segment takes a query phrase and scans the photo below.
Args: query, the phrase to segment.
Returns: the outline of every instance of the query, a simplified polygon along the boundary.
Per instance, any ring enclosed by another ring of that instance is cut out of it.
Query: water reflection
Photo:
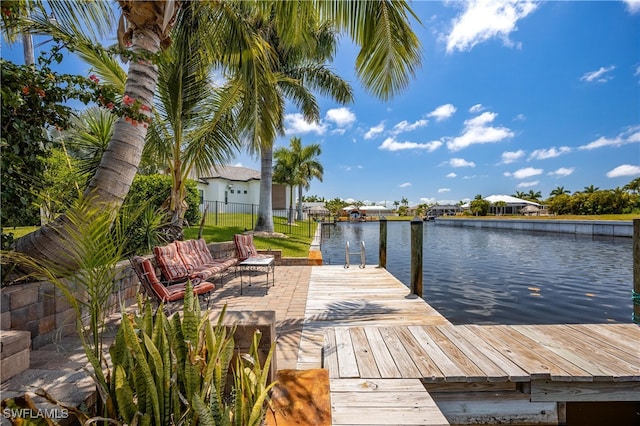
[[[632,270],[632,239],[506,230],[496,230],[439,226],[433,223],[424,223],[423,277],[424,299],[454,323],[499,324],[518,324],[630,322],[632,309],[630,297],[633,283]],[[367,249],[367,263],[377,264],[379,241],[379,223],[362,223],[340,224],[331,227],[331,236],[322,243],[324,263],[339,264],[343,263],[345,241],[350,241],[352,248],[364,239]],[[387,269],[408,287],[410,278],[410,224],[406,222],[388,222]]]

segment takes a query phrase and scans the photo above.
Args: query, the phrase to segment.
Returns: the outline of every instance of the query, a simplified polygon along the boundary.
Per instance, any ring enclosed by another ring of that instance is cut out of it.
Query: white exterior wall
[[[260,196],[260,180],[240,181],[233,181],[225,179],[207,179],[208,185],[198,181],[197,188],[202,191],[204,201],[215,201],[232,203],[249,204],[258,205]],[[287,187],[286,194],[286,205],[289,205],[290,194]]]

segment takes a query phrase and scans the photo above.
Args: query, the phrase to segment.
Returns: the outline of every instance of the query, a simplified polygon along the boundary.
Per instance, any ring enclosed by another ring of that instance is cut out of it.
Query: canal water
[[[454,324],[544,324],[567,323],[631,323],[633,276],[632,239],[619,237],[597,237],[566,234],[440,226],[433,222],[425,222],[423,228],[423,298]],[[365,242],[367,268],[378,264],[380,226],[378,222],[354,222],[325,226],[321,248],[324,264],[345,264],[345,242],[350,241],[351,252],[359,251],[360,240]],[[410,223],[389,221],[387,227],[387,270],[409,288],[411,254]],[[359,256],[351,256],[351,268],[358,267]]]

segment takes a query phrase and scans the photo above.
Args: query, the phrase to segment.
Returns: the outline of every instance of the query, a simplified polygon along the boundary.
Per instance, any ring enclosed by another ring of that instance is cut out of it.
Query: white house
[[[541,208],[542,206],[538,203],[522,199],[507,195],[492,195],[484,198],[484,200],[488,201],[492,204],[490,207],[490,213],[517,214],[526,206],[531,206]],[[497,207],[493,204],[497,202],[503,202],[507,204],[503,207]],[[470,208],[470,201],[461,206],[462,208],[466,209]]]
[[[196,177],[197,187],[200,193],[201,204],[215,202],[219,209],[227,207],[229,211],[238,212],[250,212],[251,206],[259,204],[260,190],[260,171],[243,167],[227,166],[218,166]],[[272,190],[272,209],[277,210],[286,210],[289,206],[289,194],[288,187],[273,183]],[[239,205],[244,205],[241,209]]]

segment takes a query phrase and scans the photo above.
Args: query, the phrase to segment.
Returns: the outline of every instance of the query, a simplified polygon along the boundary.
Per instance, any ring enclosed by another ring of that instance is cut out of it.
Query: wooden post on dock
[[[640,324],[640,219],[634,219],[633,222],[633,291],[632,295],[633,305],[633,314],[632,318],[634,323]]]
[[[411,293],[420,297],[423,295],[423,267],[422,263],[423,245],[423,221],[417,216],[411,220]]]
[[[379,248],[379,267],[386,269],[387,251],[387,219],[383,215],[380,219],[380,225]]]

